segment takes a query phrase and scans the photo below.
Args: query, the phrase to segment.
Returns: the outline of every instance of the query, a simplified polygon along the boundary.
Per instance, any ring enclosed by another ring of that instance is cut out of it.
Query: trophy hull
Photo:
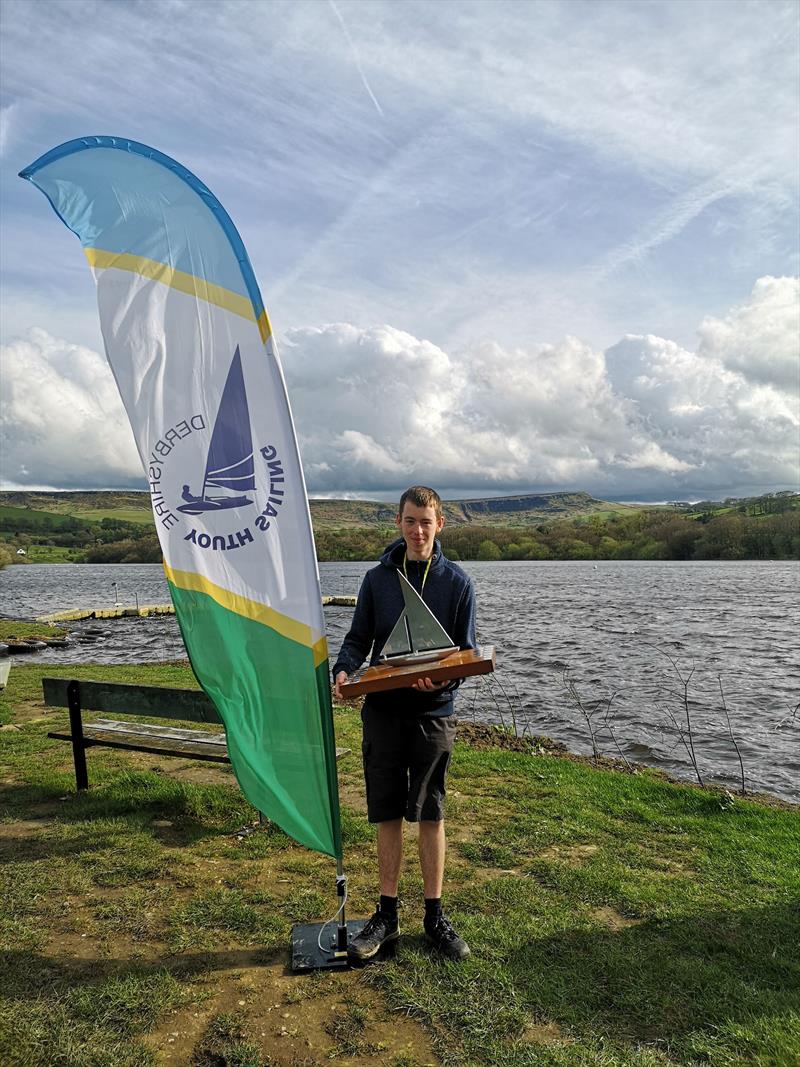
[[[446,648],[406,653],[380,657],[380,665],[392,666],[411,665],[440,660],[459,651],[458,646],[450,646]]]
[[[382,663],[357,671],[340,685],[340,693],[347,699],[367,693],[412,687],[418,679],[427,678],[440,682],[491,673],[495,665],[495,646],[487,645],[475,649],[459,650],[434,661],[406,663],[402,664]]]

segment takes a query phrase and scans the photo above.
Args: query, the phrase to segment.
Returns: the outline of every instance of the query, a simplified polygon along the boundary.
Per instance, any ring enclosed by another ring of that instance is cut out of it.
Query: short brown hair
[[[441,518],[443,514],[442,503],[441,499],[436,491],[426,486],[411,486],[401,496],[399,505],[398,514],[402,516],[405,504],[408,502],[418,507],[434,507],[437,519]]]

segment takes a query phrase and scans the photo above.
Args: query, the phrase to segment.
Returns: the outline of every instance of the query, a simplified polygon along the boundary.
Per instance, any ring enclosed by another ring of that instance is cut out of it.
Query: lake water
[[[688,680],[687,695],[697,761],[706,780],[736,786],[740,767],[730,732],[739,745],[749,789],[766,791],[800,802],[800,660],[798,655],[800,568],[793,562],[573,562],[465,563],[477,589],[479,637],[497,647],[497,672],[463,685],[458,704],[460,717],[499,722],[550,736],[581,752],[591,751],[589,731],[579,700],[599,730],[599,750],[691,777],[693,772],[673,720],[685,721],[682,678]],[[169,597],[159,565],[19,565],[0,571],[0,614],[23,619],[72,607],[143,603],[164,603]],[[78,638],[89,628],[103,631],[90,642],[37,654],[37,663],[164,661],[179,658],[185,653],[173,616],[70,623]],[[330,563],[320,565],[323,594],[355,594],[369,563]],[[352,609],[327,608],[330,650],[335,654],[349,625]],[[600,718],[612,694],[609,725],[600,728]],[[730,720],[729,732],[720,694],[720,679]]]

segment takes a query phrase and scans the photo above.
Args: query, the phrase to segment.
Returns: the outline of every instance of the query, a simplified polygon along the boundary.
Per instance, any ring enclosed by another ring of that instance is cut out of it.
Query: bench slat
[[[128,734],[145,738],[152,737],[181,742],[198,742],[216,746],[224,750],[226,746],[226,734],[222,732],[213,732],[148,724],[102,719],[84,724],[84,736],[107,734]]]
[[[168,738],[163,738],[163,744],[158,737],[137,738],[129,734],[111,735],[107,731],[99,732],[97,737],[91,737],[91,727],[84,730],[84,744],[86,748],[98,746],[144,752],[159,755],[223,763],[231,763],[226,751],[220,752],[219,747],[183,742],[179,744]],[[54,731],[48,733],[48,737],[59,740],[72,741],[71,733]]]
[[[181,756],[229,763],[225,734],[198,730],[163,727],[156,725],[121,722],[114,720],[98,720],[83,726],[83,735],[87,746],[115,747],[167,755]],[[57,730],[48,733],[48,737],[59,740],[72,741],[71,733]],[[351,749],[336,747],[337,760],[349,753]]]
[[[79,680],[81,707],[86,710],[220,724],[222,722],[211,700],[201,690],[175,689],[155,686],[133,685]],[[68,707],[67,688],[72,679],[54,678],[42,678],[44,703],[49,706]]]

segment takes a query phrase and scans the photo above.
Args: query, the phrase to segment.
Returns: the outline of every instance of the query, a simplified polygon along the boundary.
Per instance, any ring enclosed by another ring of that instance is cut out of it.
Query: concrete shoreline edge
[[[91,607],[77,608],[36,616],[35,621],[48,624],[71,621],[79,621],[89,619],[133,617],[145,617],[151,615],[167,615],[174,614],[174,604],[163,604],[127,606],[118,605],[111,608]],[[321,597],[323,606],[336,606],[355,607],[356,597],[335,595]]]

